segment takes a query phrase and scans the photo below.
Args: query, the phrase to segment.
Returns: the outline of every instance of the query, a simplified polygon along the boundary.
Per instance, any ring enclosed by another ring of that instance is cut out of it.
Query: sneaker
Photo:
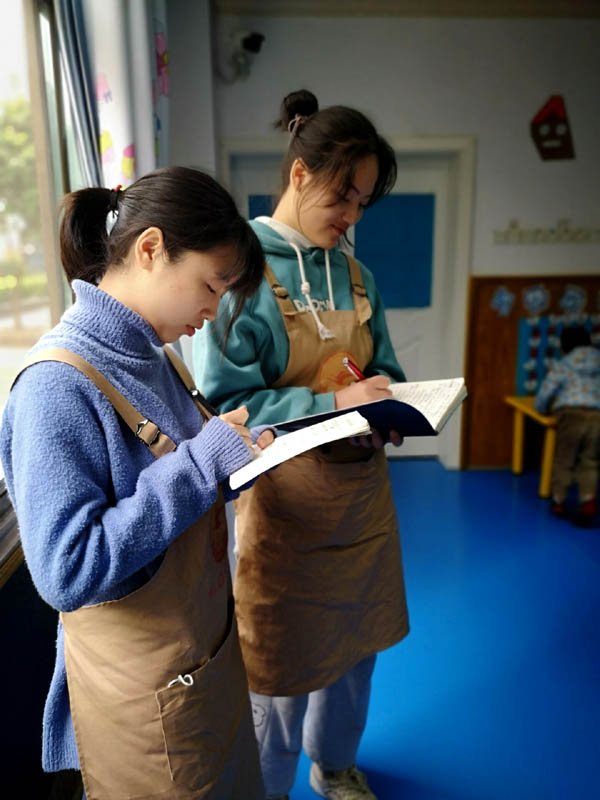
[[[317,764],[313,762],[310,773],[309,782],[312,789],[318,794],[328,800],[377,800],[376,796],[372,793],[368,786],[366,776],[354,766],[344,770],[336,771],[323,771]]]

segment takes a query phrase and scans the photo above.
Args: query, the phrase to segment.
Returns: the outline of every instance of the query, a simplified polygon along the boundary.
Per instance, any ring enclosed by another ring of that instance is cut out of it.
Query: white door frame
[[[465,368],[468,280],[471,269],[471,257],[474,198],[475,162],[475,138],[467,136],[447,137],[400,137],[391,135],[385,137],[396,153],[403,156],[425,155],[446,157],[449,161],[450,169],[449,211],[446,267],[451,274],[447,276],[446,286],[452,287],[447,297],[447,314],[444,320],[442,338],[440,343],[442,359],[446,367],[445,373],[457,376],[464,374]],[[224,137],[220,140],[219,155],[219,180],[227,186],[231,187],[231,166],[233,157],[249,155],[283,155],[286,148],[286,138],[280,134],[254,137]],[[440,444],[440,459],[447,468],[459,468],[461,461],[461,415],[457,414],[449,423]]]

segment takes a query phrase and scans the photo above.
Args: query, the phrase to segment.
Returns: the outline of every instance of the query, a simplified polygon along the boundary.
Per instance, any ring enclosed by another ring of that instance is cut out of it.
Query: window
[[[83,186],[77,158],[68,105],[64,101],[64,82],[59,66],[57,39],[50,4],[44,0],[18,0],[3,5],[4,44],[0,54],[0,414],[25,354],[43,333],[56,323],[70,300],[70,293],[62,275],[57,255],[57,210],[63,192]],[[31,75],[41,77],[30,85]]]
[[[32,123],[31,103],[27,78],[27,62],[25,41],[24,10],[21,2],[5,4],[3,8],[4,43],[0,53],[0,409],[4,404],[12,381],[27,350],[51,324],[48,284],[43,248]]]

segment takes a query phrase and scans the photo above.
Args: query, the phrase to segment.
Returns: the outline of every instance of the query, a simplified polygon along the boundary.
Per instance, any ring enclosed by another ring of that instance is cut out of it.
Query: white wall
[[[494,245],[493,229],[504,229],[511,218],[518,219],[522,227],[550,227],[565,217],[574,225],[600,226],[599,148],[600,114],[599,82],[600,68],[600,20],[514,20],[382,18],[296,18],[222,17],[216,24],[217,51],[221,53],[231,30],[261,31],[266,38],[248,79],[231,85],[215,82],[214,115],[217,137],[269,134],[282,97],[294,88],[307,87],[316,93],[322,106],[337,103],[353,105],[365,111],[386,136],[468,135],[477,137],[477,159],[472,272],[476,274],[514,274],[596,272],[600,269],[600,244]],[[212,124],[194,104],[208,96],[204,83],[209,45],[202,31],[191,32],[192,20],[179,15],[198,16],[193,4],[169,0],[169,35],[173,69],[172,124],[172,161],[205,163],[215,156],[207,142],[207,130]],[[542,162],[529,135],[529,121],[552,93],[565,96],[577,159],[569,161]],[[185,73],[176,65],[185,60]]]
[[[200,168],[212,174],[216,173],[216,153],[213,82],[211,55],[211,24],[209,0],[169,0],[167,4],[167,30],[169,53],[170,91],[170,163]]]

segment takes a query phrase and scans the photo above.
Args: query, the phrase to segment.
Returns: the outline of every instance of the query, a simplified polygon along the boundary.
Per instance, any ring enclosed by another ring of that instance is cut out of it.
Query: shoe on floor
[[[559,502],[552,500],[550,507],[550,512],[555,516],[562,519],[566,518],[568,516],[568,512],[564,502]]]
[[[365,775],[354,766],[340,771],[324,771],[314,762],[311,767],[309,782],[312,789],[318,794],[328,800],[377,800],[376,796],[369,789]]]
[[[591,523],[597,512],[597,503],[595,498],[593,498],[580,505],[573,519],[574,523],[579,526],[586,526]]]

